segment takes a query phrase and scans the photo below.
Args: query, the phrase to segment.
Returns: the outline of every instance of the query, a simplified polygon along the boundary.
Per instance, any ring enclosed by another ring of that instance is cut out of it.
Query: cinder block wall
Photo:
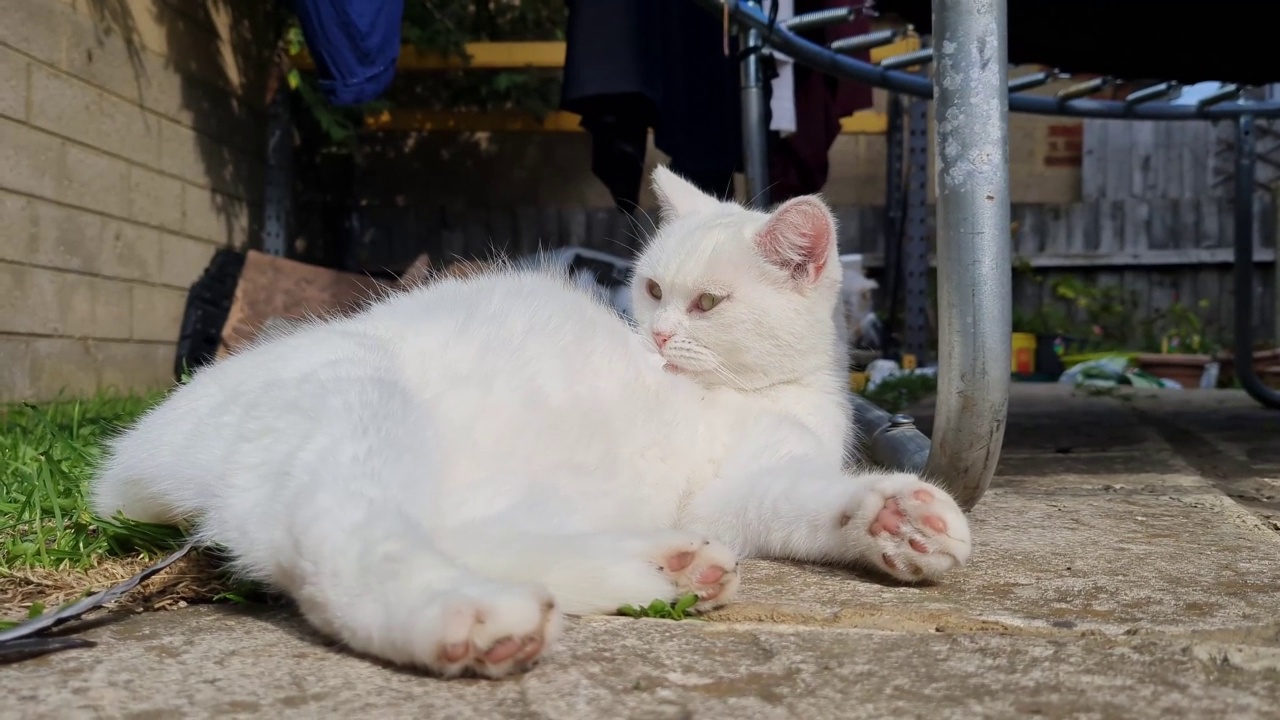
[[[263,155],[262,73],[274,44],[256,0],[0,0],[0,401],[86,395],[103,388],[130,391],[169,385],[186,291],[219,246],[244,246],[258,215]]]

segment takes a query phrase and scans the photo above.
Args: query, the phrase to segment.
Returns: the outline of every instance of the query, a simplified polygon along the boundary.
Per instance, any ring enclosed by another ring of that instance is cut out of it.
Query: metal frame
[[[1256,117],[1280,117],[1280,99],[1255,100],[1245,97],[1246,87],[1232,84],[1189,105],[1169,99],[1181,88],[1175,82],[1158,82],[1114,101],[1088,97],[1111,84],[1112,78],[1091,78],[1048,96],[1026,92],[1068,76],[1050,70],[1008,79],[1006,0],[934,0],[935,49],[927,48],[870,64],[841,54],[889,44],[902,34],[897,30],[882,30],[820,46],[801,38],[795,31],[850,19],[859,8],[824,10],[773,24],[756,0],[699,0],[704,6],[729,15],[738,26],[749,59],[758,45],[771,47],[810,67],[891,91],[891,121],[899,94],[938,102],[936,147],[939,385],[933,442],[925,463],[920,443],[928,443],[904,416],[889,417],[863,400],[854,404],[870,415],[859,422],[868,458],[886,467],[925,472],[944,484],[965,508],[972,507],[985,492],[997,464],[1007,416],[1011,319],[1011,277],[1008,156],[1008,112],[1074,117],[1159,120],[1230,119],[1237,121],[1236,206],[1235,224],[1236,364],[1243,389],[1264,405],[1280,409],[1280,393],[1264,386],[1252,367],[1253,236],[1255,147],[1252,128]],[[743,128],[747,185],[755,194],[768,185],[767,166],[751,153],[767,148],[764,116],[743,102]],[[906,281],[907,348],[913,351],[913,273],[919,249],[913,229],[922,216],[908,200],[904,242],[892,271]],[[900,158],[890,147],[888,201],[897,201],[892,187]],[[929,63],[937,65],[931,80],[906,68]],[[896,238],[894,208],[887,209],[887,238]],[[924,129],[913,102],[910,130]],[[891,429],[902,442],[884,442]]]
[[[1255,116],[1243,113],[1236,120],[1236,150],[1234,228],[1235,257],[1234,272],[1235,335],[1234,342],[1234,371],[1242,386],[1249,395],[1268,408],[1280,409],[1280,392],[1265,385],[1257,374],[1252,361],[1253,345],[1254,251],[1255,187],[1256,159]],[[1280,265],[1280,253],[1276,261]]]
[[[291,93],[280,83],[270,101],[267,110],[266,144],[263,199],[262,252],[282,257],[287,256],[293,205],[292,199],[293,177],[293,133],[291,114]]]
[[[928,354],[929,340],[928,303],[929,256],[928,197],[927,187],[928,167],[928,102],[918,98],[908,98],[906,111],[907,163],[904,224],[898,256],[903,298],[903,350],[916,356],[923,361]]]

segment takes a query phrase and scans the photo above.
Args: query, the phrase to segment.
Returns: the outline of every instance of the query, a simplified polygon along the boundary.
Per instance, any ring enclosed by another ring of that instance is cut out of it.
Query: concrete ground
[[[101,645],[4,667],[0,718],[363,717],[596,719],[773,718],[1280,718],[1280,412],[1267,412],[1239,393],[1224,391],[1157,391],[1092,398],[1055,386],[1016,386],[1000,475],[973,514],[975,555],[970,565],[935,587],[896,587],[838,569],[759,562],[746,563],[741,601],[704,623],[606,618],[571,621],[561,650],[525,677],[507,681],[438,681],[380,666],[328,647],[287,611],[206,607],[128,617],[86,633]]]

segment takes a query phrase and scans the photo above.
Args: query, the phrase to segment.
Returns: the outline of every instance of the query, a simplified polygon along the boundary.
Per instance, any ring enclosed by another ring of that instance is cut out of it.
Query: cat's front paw
[[[728,604],[736,593],[739,583],[736,555],[726,546],[716,541],[697,536],[693,536],[681,541],[677,541],[663,552],[659,561],[659,567],[676,586],[678,597],[691,593],[696,594],[699,599],[694,608],[699,611],[706,611]]]
[[[425,613],[419,621],[424,624],[419,629],[427,641],[419,648],[413,664],[421,665],[445,678],[472,675],[496,679],[525,672],[532,668],[557,639],[561,630],[562,618],[551,595],[540,588],[494,583],[450,592],[439,598],[435,613]]]
[[[853,546],[862,548],[865,561],[897,579],[912,582],[935,580],[968,560],[971,550],[971,537],[967,519],[955,501],[943,490],[912,475],[888,475],[876,481],[871,489],[841,515],[840,524],[844,532],[853,534]]]

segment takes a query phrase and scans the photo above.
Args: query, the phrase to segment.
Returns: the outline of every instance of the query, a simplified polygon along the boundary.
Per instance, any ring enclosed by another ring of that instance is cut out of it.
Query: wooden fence
[[[1010,242],[1018,271],[1014,278],[1015,306],[1027,314],[1055,302],[1053,284],[1071,275],[1085,282],[1121,287],[1137,303],[1133,311],[1135,332],[1144,318],[1176,301],[1193,308],[1206,299],[1209,306],[1199,309],[1207,336],[1223,343],[1231,337],[1233,285],[1232,276],[1233,208],[1229,199],[1209,197],[1196,200],[1100,200],[1063,205],[1015,205],[1011,213],[1017,228]],[[438,258],[490,256],[498,252],[519,255],[561,246],[591,247],[627,256],[653,228],[645,216],[632,218],[611,208],[499,208],[458,213],[439,208],[366,208],[361,211],[346,266],[364,271],[399,270],[421,251]],[[1257,196],[1255,243],[1258,282],[1255,291],[1255,335],[1260,338],[1272,338],[1274,326],[1275,211],[1270,196]],[[841,251],[864,253],[873,276],[884,264],[883,210],[877,206],[838,207]]]
[[[1143,319],[1177,302],[1197,310],[1212,341],[1229,342],[1233,321],[1233,124],[1194,122],[1086,121],[1084,130],[1081,202],[1064,205],[1015,205],[1011,213],[1017,228],[1010,242],[1020,271],[1014,276],[1015,308],[1030,315],[1055,302],[1054,282],[1072,276],[1086,283],[1121,287],[1134,301],[1134,342]],[[459,210],[449,208],[365,206],[355,213],[344,265],[360,271],[397,270],[422,251],[438,258],[488,256],[496,251],[516,255],[567,245],[590,247],[627,255],[653,227],[647,216],[630,217],[611,208],[495,208]],[[1270,187],[1280,181],[1280,123],[1258,123],[1259,162],[1255,203],[1255,338],[1276,340],[1275,302],[1276,214]],[[838,207],[842,251],[866,253],[866,265],[874,273],[881,267],[885,244],[881,207]]]

